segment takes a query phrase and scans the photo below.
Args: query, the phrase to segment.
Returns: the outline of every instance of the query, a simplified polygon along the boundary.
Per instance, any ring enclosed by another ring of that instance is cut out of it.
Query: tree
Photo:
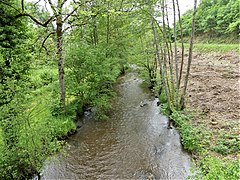
[[[185,101],[185,98],[187,87],[188,82],[189,78],[191,64],[192,60],[193,44],[194,35],[195,29],[195,24],[196,12],[197,0],[194,0],[194,6],[192,22],[192,28],[190,42],[189,52],[188,59],[187,68],[187,72],[185,78],[184,86],[183,87],[183,91],[181,99],[180,104],[181,109],[183,109],[185,104],[184,105]]]
[[[88,1],[84,1],[83,3],[74,1],[74,5],[72,10],[69,12],[64,12],[63,8],[66,3],[69,0],[58,0],[56,4],[55,4],[50,0],[44,1],[48,3],[51,8],[53,15],[49,15],[49,17],[44,21],[39,20],[38,17],[36,17],[27,11],[29,10],[25,8],[25,1],[23,0],[21,2],[21,9],[16,8],[15,6],[10,4],[7,2],[1,0],[1,1],[4,5],[9,7],[13,9],[17,14],[15,17],[17,19],[21,17],[28,17],[34,22],[38,25],[42,26],[47,28],[51,23],[55,22],[56,28],[56,29],[50,32],[49,33],[46,37],[42,44],[44,48],[44,44],[51,35],[56,35],[56,52],[58,60],[59,84],[60,82],[60,98],[61,106],[64,113],[65,111],[65,92],[64,73],[64,69],[63,48],[63,35],[67,30],[76,25],[74,24],[67,26],[68,22],[69,19],[76,13],[80,6],[81,6],[88,3]],[[64,28],[64,24],[66,24],[67,28]]]
[[[26,47],[26,42],[28,38],[27,31],[28,30],[26,24],[23,19],[15,19],[16,12],[12,7],[16,6],[17,1],[11,1],[9,6],[5,6],[5,2],[10,3],[7,1],[2,2],[4,3],[0,3],[0,34],[1,32],[0,41],[0,125],[2,132],[2,136],[4,145],[3,148],[4,148],[2,153],[4,158],[0,160],[0,169],[6,169],[0,172],[0,178],[4,177],[6,178],[13,179],[16,172],[20,171],[19,167],[24,166],[20,160],[21,158],[17,151],[19,140],[19,134],[20,128],[22,124],[22,114],[24,110],[24,103],[26,98],[25,91],[27,87],[27,74],[29,69],[30,53],[27,45]]]
[[[233,0],[218,0],[212,1],[206,0],[202,0],[198,6],[197,8],[196,19],[196,35],[198,36],[202,36],[206,38],[218,38],[218,42],[220,38],[222,38],[226,40],[224,41],[231,42],[236,42],[237,37],[239,33],[239,27],[238,29],[239,23],[239,0],[231,1]],[[191,16],[192,12],[188,10],[181,18],[184,31],[184,36],[190,36],[191,28],[191,22],[189,17]]]

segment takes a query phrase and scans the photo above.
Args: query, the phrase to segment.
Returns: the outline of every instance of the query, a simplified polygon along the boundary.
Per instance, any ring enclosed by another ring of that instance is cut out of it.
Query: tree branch
[[[35,3],[34,4],[33,6],[35,7],[41,0],[39,0]]]
[[[77,11],[79,7],[77,7],[65,17],[63,21],[64,22],[76,11]]]
[[[62,8],[63,6],[66,2],[67,1],[69,0],[63,0],[62,4],[61,5]]]
[[[44,27],[48,27],[47,26],[54,18],[54,16],[50,17],[47,21],[43,23],[44,22],[41,22],[31,15],[27,13],[21,13],[15,16],[16,19],[22,17],[27,16],[25,17],[30,17],[35,23]]]
[[[51,32],[47,35],[42,43],[42,45],[40,49],[40,53],[41,51],[41,50],[43,47],[46,51],[48,55],[48,51],[46,47],[45,48],[45,43],[50,36],[56,33],[57,32],[53,31]]]
[[[48,2],[50,5],[51,9],[52,9],[55,16],[57,16],[57,12],[51,0],[48,0]]]
[[[69,26],[63,30],[63,33],[67,31],[68,29],[78,26],[78,27],[81,26],[88,24],[88,22],[83,22],[85,23],[77,24],[73,24],[70,26]]]
[[[79,7],[88,2],[92,2],[90,1],[85,1],[84,3],[80,4],[75,8],[71,11],[73,12],[71,12],[64,18],[63,22],[65,22],[74,12],[78,10]],[[66,1],[68,0],[64,0]]]
[[[22,11],[24,11],[24,0],[22,0],[21,3],[22,7]]]

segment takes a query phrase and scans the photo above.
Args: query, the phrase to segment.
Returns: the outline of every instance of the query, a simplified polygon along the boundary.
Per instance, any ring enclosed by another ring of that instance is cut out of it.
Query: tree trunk
[[[57,48],[58,66],[59,79],[60,87],[60,99],[61,107],[64,113],[65,111],[65,90],[64,73],[64,60],[62,55],[63,31],[62,32],[63,25],[62,16],[60,11],[59,10],[59,15],[57,16],[56,25],[57,23],[57,28],[56,32],[57,36]]]
[[[178,64],[177,49],[177,38],[176,23],[176,15],[175,0],[174,0],[173,0],[172,5],[173,3],[173,7],[174,23],[174,53],[175,67],[175,71],[176,85],[176,89],[175,93],[176,97],[175,103],[176,102],[175,106],[176,104],[176,109],[178,109],[179,105],[179,93],[178,78],[179,80],[178,73],[179,73],[178,70],[179,72],[178,68]],[[177,1],[179,0],[176,0]]]
[[[183,72],[184,56],[184,49],[183,36],[182,21],[181,23],[180,10],[178,0],[176,0],[177,7],[178,13],[179,26],[180,30],[181,38],[181,61],[179,74],[177,86],[177,89],[180,89],[181,81]]]
[[[165,12],[164,10],[163,13],[162,11],[164,19],[166,16],[166,23],[163,23],[163,32],[165,35],[165,41],[167,52],[168,62],[168,66],[169,70],[168,72],[166,68],[166,78],[168,78],[170,75],[170,81],[167,81],[169,85],[169,98],[171,103],[174,104],[175,94],[174,76],[173,71],[173,53],[172,49],[170,27],[168,15],[168,8],[166,2],[164,5]],[[167,24],[167,28],[166,26]],[[169,73],[169,76],[168,75]]]
[[[187,67],[187,71],[184,84],[183,91],[180,104],[181,105],[181,109],[184,109],[185,103],[185,98],[187,87],[190,71],[190,70],[192,59],[193,42],[194,35],[195,29],[195,22],[196,12],[196,8],[197,0],[194,0],[194,9],[192,23],[192,29],[190,41],[189,54]]]
[[[176,11],[175,4],[175,0],[173,0],[172,4],[173,3],[174,20],[174,52],[175,66],[175,70],[176,82],[178,82],[178,65],[177,50],[177,40],[176,25]]]

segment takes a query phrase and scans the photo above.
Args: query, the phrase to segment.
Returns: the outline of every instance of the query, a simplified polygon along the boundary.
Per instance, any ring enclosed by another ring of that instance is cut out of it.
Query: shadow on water
[[[41,179],[133,179],[186,179],[189,173],[191,158],[188,154],[183,151],[180,142],[180,138],[178,132],[174,129],[167,129],[168,121],[166,117],[160,114],[157,105],[157,101],[147,89],[140,87],[142,80],[138,77],[136,73],[129,73],[119,79],[119,84],[115,87],[118,94],[118,98],[113,106],[113,110],[108,121],[93,121],[90,116],[83,117],[89,119],[76,135],[71,136],[68,142],[70,146],[66,151],[66,155],[61,154],[51,160],[46,162]]]

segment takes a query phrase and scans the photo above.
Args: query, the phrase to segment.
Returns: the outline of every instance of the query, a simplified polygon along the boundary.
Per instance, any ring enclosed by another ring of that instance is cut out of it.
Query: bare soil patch
[[[237,136],[239,137],[236,140],[239,144],[240,137],[239,139],[240,129],[239,131],[240,109],[240,66],[239,54],[236,52],[229,52],[224,54],[214,53],[194,53],[193,58],[191,70],[191,74],[188,87],[188,100],[186,103],[187,109],[193,109],[197,112],[193,116],[193,125],[198,127],[201,126],[211,133],[211,146],[214,147],[218,141],[221,135],[226,134]],[[237,154],[238,153],[228,154],[228,157],[232,158],[236,158]]]

